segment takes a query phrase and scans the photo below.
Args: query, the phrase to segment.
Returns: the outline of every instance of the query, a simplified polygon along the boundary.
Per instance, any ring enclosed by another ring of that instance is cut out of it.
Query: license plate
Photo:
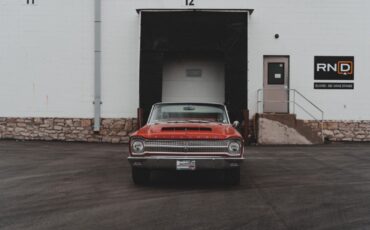
[[[176,169],[179,170],[195,170],[196,168],[196,161],[194,160],[177,160],[176,165]]]

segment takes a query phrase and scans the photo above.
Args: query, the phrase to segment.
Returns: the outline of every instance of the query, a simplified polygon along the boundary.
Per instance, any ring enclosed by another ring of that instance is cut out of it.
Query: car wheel
[[[225,180],[225,184],[231,186],[235,186],[240,184],[240,168],[235,168],[233,169],[229,169],[224,172]]]
[[[145,185],[149,184],[150,180],[150,170],[138,168],[132,168],[132,176],[133,182],[137,185]]]

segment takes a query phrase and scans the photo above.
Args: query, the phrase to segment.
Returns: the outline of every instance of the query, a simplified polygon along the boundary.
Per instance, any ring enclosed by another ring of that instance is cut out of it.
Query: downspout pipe
[[[94,60],[95,58],[94,65],[94,103],[93,101],[94,107],[94,126],[93,128],[95,132],[101,131],[100,130],[101,108],[102,101],[101,100],[101,0],[95,0],[94,5],[95,12],[94,15],[94,26],[95,26],[94,30],[95,34],[94,41]]]

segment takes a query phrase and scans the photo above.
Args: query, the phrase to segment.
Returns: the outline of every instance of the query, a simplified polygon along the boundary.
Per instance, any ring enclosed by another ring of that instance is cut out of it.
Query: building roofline
[[[140,9],[136,9],[136,10],[138,14],[142,12],[224,12],[247,13],[251,16],[254,11],[254,9],[227,9],[207,8],[194,8],[190,9],[178,8],[170,8],[166,9],[160,8],[138,8]]]

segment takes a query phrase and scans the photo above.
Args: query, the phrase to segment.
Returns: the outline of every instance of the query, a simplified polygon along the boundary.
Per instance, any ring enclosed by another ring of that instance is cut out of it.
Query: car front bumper
[[[240,167],[244,159],[245,158],[239,157],[206,157],[184,156],[151,156],[137,157],[131,156],[127,158],[132,167],[151,169],[176,169],[177,161],[194,160],[196,164],[196,170],[228,169]]]

